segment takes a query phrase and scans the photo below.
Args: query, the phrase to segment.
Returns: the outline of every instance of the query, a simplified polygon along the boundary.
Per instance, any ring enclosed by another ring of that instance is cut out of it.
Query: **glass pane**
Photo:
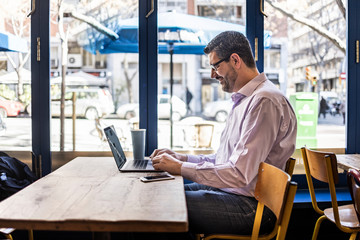
[[[296,112],[298,124],[297,149],[305,146],[313,148],[345,148],[345,109],[346,101],[345,47],[340,47],[334,44],[331,38],[333,34],[341,39],[342,44],[346,47],[346,21],[335,1],[304,1],[295,5],[287,4],[283,1],[275,5],[276,9],[268,4],[265,5],[269,17],[265,19],[265,30],[271,31],[271,46],[265,50],[265,71],[271,81],[279,87],[289,98]],[[284,15],[279,12],[279,8],[295,16],[299,16],[312,21],[311,25],[318,25],[323,28],[323,35],[326,30],[330,32],[329,36],[321,36],[321,35],[304,24]],[[299,165],[298,173],[303,173],[303,166]]]
[[[30,19],[26,17],[29,10],[29,5],[28,1],[11,1],[0,7],[0,92],[0,147],[1,151],[15,150],[16,151],[31,151],[32,142],[31,141],[31,119],[27,112],[31,99],[30,44]]]
[[[121,26],[125,22],[133,22],[137,23],[138,7],[138,1],[131,0],[73,1],[65,1],[51,0],[51,107],[52,119],[51,123],[52,151],[109,151],[110,149],[102,129],[113,124],[124,150],[128,150],[132,148],[131,144],[130,129],[138,124],[138,78],[137,27],[126,33],[122,31]],[[61,95],[63,82],[65,86],[64,96],[65,100],[64,109],[65,119],[62,125],[61,120]],[[135,39],[131,47],[123,47],[122,43],[128,38]]]
[[[216,79],[211,79],[208,58],[204,55],[203,50],[207,42],[221,32],[229,29],[230,24],[236,24],[236,29],[245,33],[246,7],[246,1],[214,1],[210,2],[205,0],[193,1],[164,1],[160,0],[158,17],[159,31],[158,80],[158,114],[159,118],[158,125],[158,142],[159,148],[172,148],[178,150],[200,149],[207,150],[218,150],[220,135],[225,125],[225,121],[232,105],[229,94],[224,92]],[[172,122],[170,118],[170,104],[162,102],[170,98],[171,92],[173,96],[172,109]],[[170,20],[174,20],[178,25],[171,26]],[[170,51],[173,46],[172,65]],[[174,29],[180,29],[177,33]],[[213,25],[213,29],[208,28]],[[201,38],[201,44],[198,43]]]

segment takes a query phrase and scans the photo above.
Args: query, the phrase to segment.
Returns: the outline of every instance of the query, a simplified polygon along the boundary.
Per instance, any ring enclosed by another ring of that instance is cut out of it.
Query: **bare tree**
[[[346,9],[344,5],[342,0],[336,0],[336,4],[338,5],[339,9],[341,12],[345,20],[346,18]]]
[[[303,7],[306,9],[308,3],[312,4],[313,3],[320,4],[321,7],[316,7],[321,9],[321,11],[316,11],[311,14],[304,16],[296,12],[299,7],[298,5],[296,9],[290,10],[286,7],[288,1],[276,2],[273,0],[266,0],[267,3],[278,12],[296,22],[308,27],[313,31],[308,31],[309,47],[307,48],[303,48],[299,53],[304,56],[311,56],[316,61],[312,65],[311,61],[307,64],[316,66],[317,75],[315,75],[317,87],[312,89],[320,93],[326,86],[323,81],[323,74],[325,71],[326,62],[330,59],[329,54],[334,54],[334,57],[342,55],[338,53],[346,54],[346,43],[343,41],[344,37],[344,27],[341,20],[346,18],[345,9],[342,0],[333,0],[332,2],[319,0],[315,2],[311,1],[300,3],[305,5]],[[334,15],[334,11],[338,6],[339,12]]]
[[[132,81],[136,75],[137,73],[137,71],[133,72],[134,73],[130,76],[129,70],[129,66],[127,58],[127,55],[125,54],[123,62],[124,72],[124,73],[126,80],[128,95],[129,99],[129,103],[133,103],[134,101],[134,100],[132,92]]]
[[[315,59],[316,62],[318,67],[318,76],[317,83],[318,85],[317,90],[318,94],[322,88],[323,82],[323,73],[325,69],[325,61],[327,54],[328,56],[329,51],[332,47],[332,45],[329,41],[325,41],[325,42],[320,39],[319,35],[315,34],[314,35],[314,31],[309,33],[309,38],[311,39],[310,43],[311,45],[311,53]]]
[[[317,22],[311,19],[301,16],[298,14],[293,13],[288,10],[279,3],[270,0],[266,0],[267,3],[275,9],[279,11],[291,19],[297,22],[307,26],[316,32],[320,35],[326,38],[330,41],[345,54],[346,52],[346,43],[338,36],[334,33],[328,30],[326,27],[322,26]]]
[[[27,17],[28,10],[28,1],[23,0],[21,1],[12,1],[8,2],[4,5],[0,5],[0,14],[3,18],[5,26],[5,28],[9,29],[13,34],[20,38],[24,38],[29,36],[30,26],[30,21]],[[22,97],[24,93],[23,84],[23,77],[22,75],[24,66],[28,60],[30,56],[30,46],[29,44],[27,53],[22,53],[10,54],[6,53],[7,58],[9,62],[16,72],[18,77],[18,81],[16,94],[16,98],[23,102],[28,100]],[[16,56],[16,58],[13,57]]]
[[[136,17],[137,15],[137,0],[121,0],[123,1],[113,0],[104,1],[97,1],[98,5],[93,5],[91,9],[86,10],[81,13],[76,9],[70,12],[70,16],[78,20],[82,23],[88,24],[91,28],[86,30],[87,38],[96,39],[94,40],[99,41],[105,37],[115,40],[119,37],[113,29],[116,29],[119,23],[117,22],[121,19]],[[129,66],[126,54],[121,64],[122,64],[124,70],[124,74],[126,82],[128,97],[130,103],[134,102],[132,82],[136,75],[137,71],[131,74],[129,72]],[[87,9],[85,4],[83,9]]]

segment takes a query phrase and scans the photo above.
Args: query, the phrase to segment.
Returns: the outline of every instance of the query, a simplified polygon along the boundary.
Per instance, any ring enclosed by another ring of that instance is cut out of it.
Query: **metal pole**
[[[173,121],[172,117],[173,113],[173,106],[172,102],[173,90],[173,43],[170,42],[169,45],[170,45],[169,49],[170,57],[170,147],[172,150],[173,146]]]
[[[62,76],[61,89],[60,108],[60,151],[64,151],[65,135],[65,91],[66,87],[65,83],[66,73],[66,65],[62,65]]]
[[[75,151],[76,145],[76,133],[75,135],[76,131],[76,92],[73,92],[72,97],[72,133],[73,151]]]

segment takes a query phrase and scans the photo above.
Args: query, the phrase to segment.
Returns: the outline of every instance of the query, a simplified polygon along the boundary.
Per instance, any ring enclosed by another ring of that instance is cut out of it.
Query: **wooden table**
[[[144,183],[139,180],[139,176],[150,175],[152,173],[119,173],[113,157],[78,157],[60,168],[0,203],[0,227],[11,227],[19,229],[84,231],[105,232],[117,231],[122,232],[186,232],[188,228],[188,222],[186,204],[182,177],[178,176],[173,180]]]
[[[352,168],[356,169],[360,171],[360,154],[336,154],[338,167],[347,171],[348,170],[351,168]]]

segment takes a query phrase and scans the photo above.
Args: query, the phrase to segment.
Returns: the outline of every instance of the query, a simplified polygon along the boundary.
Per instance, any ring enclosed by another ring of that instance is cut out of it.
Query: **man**
[[[186,100],[187,110],[187,114],[193,113],[192,112],[192,111],[190,107],[190,103],[193,97],[192,93],[189,91],[188,87],[186,87]]]
[[[329,107],[325,99],[323,98],[325,97],[321,97],[320,104],[320,109],[318,118],[319,117],[320,119],[320,115],[323,114],[325,120],[327,111],[329,108]]]
[[[292,108],[288,101],[282,94],[266,77],[264,73],[260,74],[257,70],[248,40],[242,33],[232,31],[228,31],[220,34],[213,39],[204,50],[208,57],[212,68],[211,77],[217,79],[225,92],[233,93],[234,106],[228,117],[225,128],[222,133],[219,148],[216,154],[195,156],[176,153],[168,149],[159,149],[154,151],[151,156],[154,168],[180,175],[196,183],[184,185],[188,209],[190,231],[197,233],[218,233],[251,234],[257,203],[254,194],[258,169],[260,162],[266,162],[284,170],[287,159],[292,155],[295,148],[296,132],[296,117]],[[265,208],[262,224],[261,233],[269,232],[277,219],[270,210]]]

